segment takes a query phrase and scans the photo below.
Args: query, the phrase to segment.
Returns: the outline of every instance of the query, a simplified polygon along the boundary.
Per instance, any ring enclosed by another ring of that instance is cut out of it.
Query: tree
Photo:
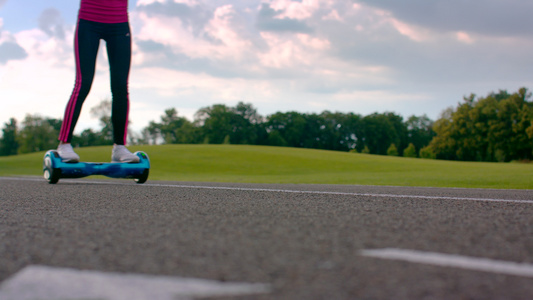
[[[100,104],[92,108],[90,112],[92,117],[97,118],[100,122],[102,128],[99,135],[98,140],[94,145],[113,145],[113,130],[111,118],[112,107],[112,103],[109,99],[105,99],[100,102]]]
[[[406,157],[416,158],[417,156],[417,152],[415,147],[413,143],[410,143],[408,147],[403,151],[403,156]]]
[[[413,115],[408,118],[405,125],[407,129],[407,142],[414,145],[415,149],[415,153],[418,153],[421,149],[429,144],[435,135],[433,128],[434,122],[427,117],[427,115],[419,116],[415,116]]]
[[[189,143],[193,141],[189,139],[189,134],[183,134],[187,131],[181,130],[185,126],[190,125],[190,121],[183,117],[179,117],[176,108],[166,109],[161,119],[161,122],[159,126],[159,130],[164,142],[168,144]]]
[[[239,102],[234,109],[235,113],[236,113],[241,116],[251,124],[259,124],[263,122],[264,122],[264,118],[259,114],[258,114],[256,109],[251,105],[253,104],[247,103]]]
[[[403,153],[403,149],[404,149],[408,146],[407,139],[407,128],[405,122],[403,121],[403,117],[392,112],[388,112],[384,114],[389,120],[393,127],[395,132],[396,132],[396,138],[395,147],[396,145],[398,151],[398,155],[402,155]]]
[[[382,114],[374,113],[363,118],[364,137],[364,143],[369,149],[372,154],[386,155],[388,147],[392,144],[400,144],[400,140],[398,132],[396,130],[395,126],[387,114]]]
[[[456,109],[450,108],[443,113],[440,119],[436,121],[433,127],[436,135],[432,140],[430,145],[437,157],[443,159],[452,159],[472,161],[505,161],[527,159],[533,159],[533,142],[530,134],[533,115],[533,104],[529,101],[532,95],[524,87],[517,92],[510,95],[507,91],[501,90],[497,93],[490,93],[487,97],[478,98],[473,94],[464,98],[463,102],[458,105]]]
[[[480,131],[480,127],[476,125],[480,116],[475,113],[475,107],[476,103],[474,94],[464,98],[464,102],[460,104],[452,115],[453,129],[451,137],[455,140],[456,144],[455,155],[458,160],[471,161],[482,160],[483,152],[486,148],[485,141],[482,139],[483,135]]]
[[[257,144],[259,139],[264,139],[266,135],[266,132],[263,125],[264,119],[251,104],[240,102],[232,110],[234,113],[231,120],[232,126],[232,134],[230,134],[230,142],[233,144]]]
[[[281,138],[285,141],[287,146],[292,147],[303,147],[306,137],[305,135],[307,134],[305,130],[307,121],[305,115],[294,111],[283,113],[279,112],[271,115],[267,117],[266,129],[270,136],[271,132],[277,131]]]
[[[452,138],[453,124],[453,115],[454,111],[452,107],[450,107],[442,112],[440,117],[434,124],[433,129],[436,134],[430,143],[431,148],[435,154],[436,158],[443,159],[452,160],[456,159],[456,141]]]
[[[2,130],[2,137],[0,140],[0,156],[16,155],[18,151],[19,145],[17,138],[17,121],[13,118],[11,118],[8,123],[4,123],[4,127]]]
[[[195,125],[200,129],[202,140],[208,141],[209,143],[218,144],[224,143],[228,135],[230,144],[257,144],[261,141],[266,141],[267,135],[263,124],[263,119],[251,104],[239,102],[236,107],[229,107],[223,104],[216,104],[210,107],[201,108],[195,115]]]
[[[148,126],[144,128],[142,132],[144,142],[145,140],[147,144],[155,145],[159,143],[162,139],[164,141],[161,136],[161,124],[157,123],[153,121],[150,121]]]
[[[91,129],[86,129],[79,135],[73,135],[73,137],[71,143],[79,147],[85,147],[99,145],[101,137],[99,132],[95,132]]]
[[[494,151],[502,150],[500,152],[505,154],[504,161],[516,160],[520,160],[524,159],[529,160],[533,158],[533,142],[528,134],[528,129],[532,124],[533,104],[529,101],[532,95],[525,88],[521,88],[519,91],[498,102],[497,121],[492,123],[494,128],[490,128],[490,135],[502,137],[495,140]]]
[[[56,126],[61,122],[57,120],[44,118],[38,115],[27,115],[22,123],[22,128],[17,137],[18,142],[20,146],[19,153],[28,153],[42,151],[52,149],[57,147],[59,131]]]
[[[176,130],[176,143],[183,144],[193,144],[201,142],[200,138],[201,134],[200,133],[200,128],[196,127],[193,123],[187,120]]]
[[[424,147],[421,149],[420,150],[420,158],[427,159],[436,159],[437,157],[434,151],[431,146],[427,145],[429,146]]]
[[[268,145],[275,146],[287,146],[287,142],[286,141],[283,137],[278,130],[272,130],[272,131],[268,133],[268,140],[267,138]]]
[[[232,133],[232,118],[234,114],[230,108],[223,104],[215,104],[214,106],[201,108],[195,115],[195,123],[202,128],[202,136],[212,144],[221,144],[224,142],[224,138]]]
[[[399,156],[399,153],[397,148],[395,144],[393,144],[395,143],[391,144],[387,150],[387,155],[390,156]]]
[[[361,120],[361,116],[356,114],[350,113],[345,114],[345,113],[324,111],[320,115],[322,124],[319,138],[322,142],[321,149],[345,151],[356,149],[360,141],[360,137],[362,136]]]

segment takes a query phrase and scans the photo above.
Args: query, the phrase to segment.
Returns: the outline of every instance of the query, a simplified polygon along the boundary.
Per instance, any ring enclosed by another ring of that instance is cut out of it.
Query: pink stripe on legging
[[[126,118],[124,130],[124,139],[123,137],[124,145],[128,144],[127,143],[128,125],[129,121],[129,113],[130,107],[129,94],[127,91],[127,107]]]
[[[76,29],[74,48],[76,63],[76,75],[75,86],[65,112],[64,118],[61,129],[59,140],[63,142],[67,142],[69,134],[70,134],[73,117],[74,112],[78,98],[82,83],[82,78],[80,61],[79,54],[78,37],[79,19]]]

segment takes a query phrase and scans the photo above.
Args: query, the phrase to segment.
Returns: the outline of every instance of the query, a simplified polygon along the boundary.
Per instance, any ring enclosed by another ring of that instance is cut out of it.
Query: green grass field
[[[131,151],[143,150],[150,156],[151,167],[149,180],[257,183],[331,184],[380,185],[407,186],[446,187],[521,189],[533,189],[533,164],[519,163],[493,163],[459,162],[393,157],[319,150],[276,147],[231,145],[164,145],[160,146],[130,146]],[[0,176],[40,176],[42,172],[42,160],[44,152],[0,158]],[[99,161],[104,162],[110,160],[111,147],[90,147],[76,149],[83,161]]]

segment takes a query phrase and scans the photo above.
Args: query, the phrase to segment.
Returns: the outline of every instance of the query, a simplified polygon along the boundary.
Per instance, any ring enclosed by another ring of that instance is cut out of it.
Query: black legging
[[[91,88],[95,71],[96,60],[100,39],[106,40],[108,58],[110,67],[111,88],[112,96],[112,114],[111,118],[113,129],[114,144],[122,145],[126,143],[129,107],[128,81],[131,58],[131,36],[129,23],[101,23],[80,19],[77,26],[74,45],[76,64],[76,80],[74,89],[67,105],[59,137],[60,141],[68,143],[71,141],[74,129],[80,114],[82,106]]]

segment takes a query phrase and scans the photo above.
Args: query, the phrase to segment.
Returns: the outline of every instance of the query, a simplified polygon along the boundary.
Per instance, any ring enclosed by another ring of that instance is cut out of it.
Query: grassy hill
[[[275,147],[233,145],[162,145],[160,146],[130,146],[131,151],[143,150],[149,155],[151,163],[150,180],[224,182],[267,183],[286,183],[383,185],[406,186],[457,187],[533,189],[533,165],[518,163],[493,163],[459,162],[393,157],[319,150]],[[0,176],[41,176],[43,152],[0,158]],[[110,161],[111,147],[89,147],[76,150],[84,161]]]

